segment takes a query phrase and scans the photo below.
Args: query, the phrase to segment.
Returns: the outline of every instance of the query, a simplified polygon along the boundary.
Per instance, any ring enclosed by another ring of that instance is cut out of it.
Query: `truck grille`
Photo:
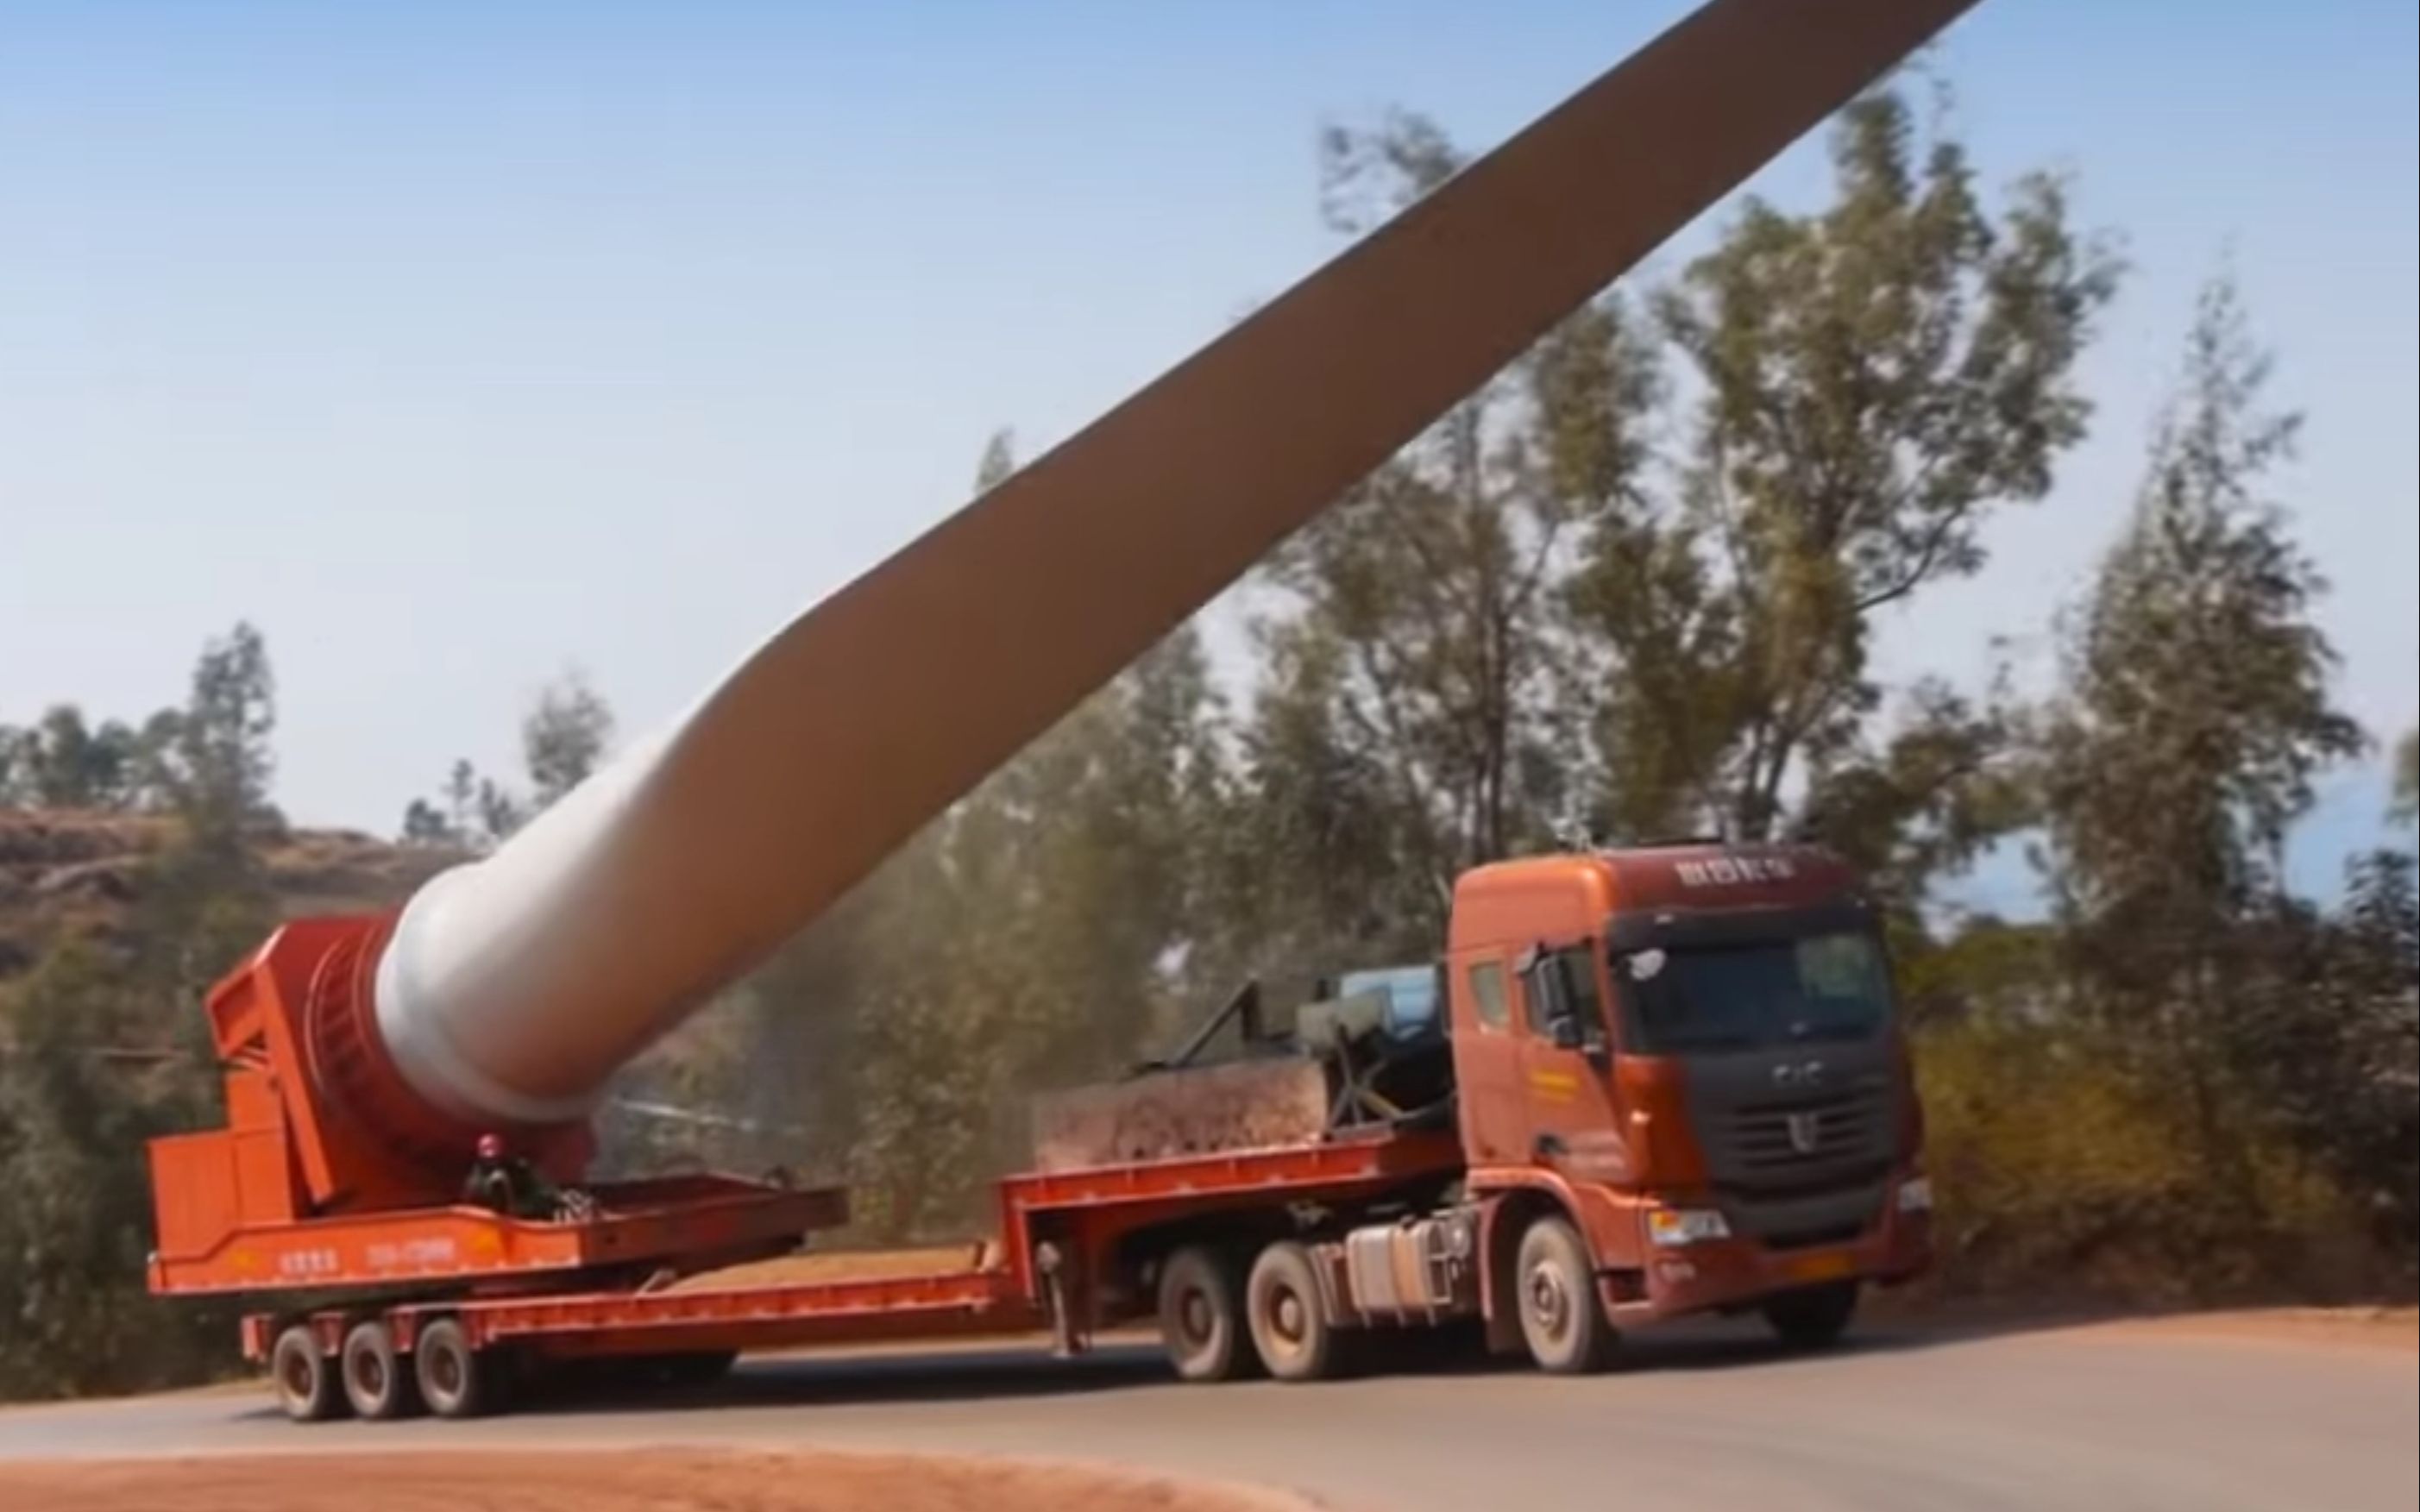
[[[1885,1051],[1878,1045],[1828,1047],[1825,1087],[1786,1089],[1774,1086],[1775,1058],[1759,1054],[1707,1058],[1690,1067],[1691,1122],[1707,1158],[1709,1179],[1734,1231],[1780,1249],[1838,1241],[1838,1236],[1864,1231],[1882,1212],[1899,1135],[1899,1105]]]
[[[1889,1135],[1886,1102],[1879,1089],[1861,1089],[1817,1098],[1737,1109],[1728,1123],[1729,1166],[1736,1176],[1788,1175],[1811,1165],[1832,1165],[1847,1160],[1871,1158],[1885,1150]]]

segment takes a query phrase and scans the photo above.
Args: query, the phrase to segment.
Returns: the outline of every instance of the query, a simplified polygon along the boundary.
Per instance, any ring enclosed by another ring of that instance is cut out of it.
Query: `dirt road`
[[[1469,1365],[1317,1386],[1177,1387],[1147,1354],[1116,1350],[1074,1366],[1007,1353],[877,1361],[753,1362],[714,1392],[648,1403],[587,1403],[477,1423],[292,1427],[249,1395],[209,1394],[0,1412],[0,1458],[95,1458],[295,1448],[394,1450],[672,1445],[943,1452],[1118,1462],[1157,1474],[1199,1474],[1295,1489],[1351,1512],[1654,1509],[2194,1508],[2195,1512],[2405,1509],[2420,1503],[2420,1365],[2408,1324],[2381,1330],[2223,1322],[1964,1332],[1877,1323],[1854,1345],[1827,1357],[1779,1358],[1750,1330],[1714,1329],[1641,1344],[1626,1372],[1578,1381]]]
[[[195,1458],[0,1462],[0,1504],[62,1512],[525,1512],[537,1508],[577,1508],[581,1512],[1299,1512],[1301,1503],[1247,1490],[1240,1493],[1139,1476],[1106,1476],[1046,1465],[1006,1465],[907,1457],[675,1448],[649,1450],[470,1451],[230,1455]]]

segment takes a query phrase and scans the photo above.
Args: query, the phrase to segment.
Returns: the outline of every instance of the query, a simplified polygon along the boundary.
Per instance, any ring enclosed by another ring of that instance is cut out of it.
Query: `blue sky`
[[[1335,250],[1315,215],[1311,138],[1321,120],[1400,103],[1432,113],[1467,145],[1489,146],[1681,15],[1685,4],[1218,0],[1051,4],[319,5],[0,4],[0,721],[63,699],[130,714],[174,700],[202,639],[248,615],[267,630],[283,685],[280,795],[297,818],[382,829],[459,754],[509,768],[517,717],[548,676],[583,666],[634,727],[670,716],[770,629],[962,501],[985,435],[1012,424],[1030,449],[1065,435]],[[2281,363],[2277,395],[2310,412],[2305,456],[2280,487],[2336,590],[2325,608],[2350,709],[2383,733],[2414,719],[2418,228],[2414,8],[2405,0],[2276,5],[1983,0],[1936,55],[1987,178],[2046,164],[2073,170],[2083,219],[2122,233],[2135,270],[2085,371],[2102,410],[2050,502],[1995,524],[1985,576],[1923,600],[1886,629],[1890,671],[1977,674],[1996,634],[2039,675],[2046,611],[2073,594],[2128,497],[2195,287],[2229,255]],[[2357,771],[2337,776],[2309,847],[2319,859],[2374,837],[2380,780]],[[1761,175],[1757,191],[1805,205],[1823,181],[1813,139]],[[1704,222],[1668,247],[1662,267],[1704,242]]]

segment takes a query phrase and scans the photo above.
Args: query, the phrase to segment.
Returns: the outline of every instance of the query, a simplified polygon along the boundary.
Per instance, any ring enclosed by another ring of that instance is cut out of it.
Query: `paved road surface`
[[[1640,1345],[1628,1371],[1575,1381],[1473,1365],[1316,1386],[1178,1387],[1140,1352],[1117,1350],[1073,1366],[1012,1353],[874,1361],[754,1361],[713,1391],[640,1404],[593,1401],[467,1424],[288,1426],[250,1395],[206,1394],[0,1412],[0,1457],[107,1456],[305,1447],[705,1443],[946,1451],[1114,1460],[1144,1468],[1292,1487],[1350,1512],[1539,1512],[1729,1508],[1935,1512],[1955,1508],[2190,1508],[2196,1512],[2399,1509],[2420,1505],[2420,1363],[2411,1349],[2123,1326],[1961,1335],[1878,1326],[1827,1357],[1782,1358],[1749,1332],[1714,1332]]]

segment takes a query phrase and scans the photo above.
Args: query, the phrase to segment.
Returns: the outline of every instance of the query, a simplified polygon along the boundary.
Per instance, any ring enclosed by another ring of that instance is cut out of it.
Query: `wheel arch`
[[[1481,1257],[1481,1298],[1487,1350],[1497,1355],[1521,1354],[1526,1348],[1519,1319],[1519,1300],[1515,1292],[1520,1242],[1527,1229],[1541,1217],[1556,1216],[1578,1226],[1578,1214],[1558,1185],[1544,1180],[1507,1185],[1489,1195],[1482,1209],[1479,1249]]]

